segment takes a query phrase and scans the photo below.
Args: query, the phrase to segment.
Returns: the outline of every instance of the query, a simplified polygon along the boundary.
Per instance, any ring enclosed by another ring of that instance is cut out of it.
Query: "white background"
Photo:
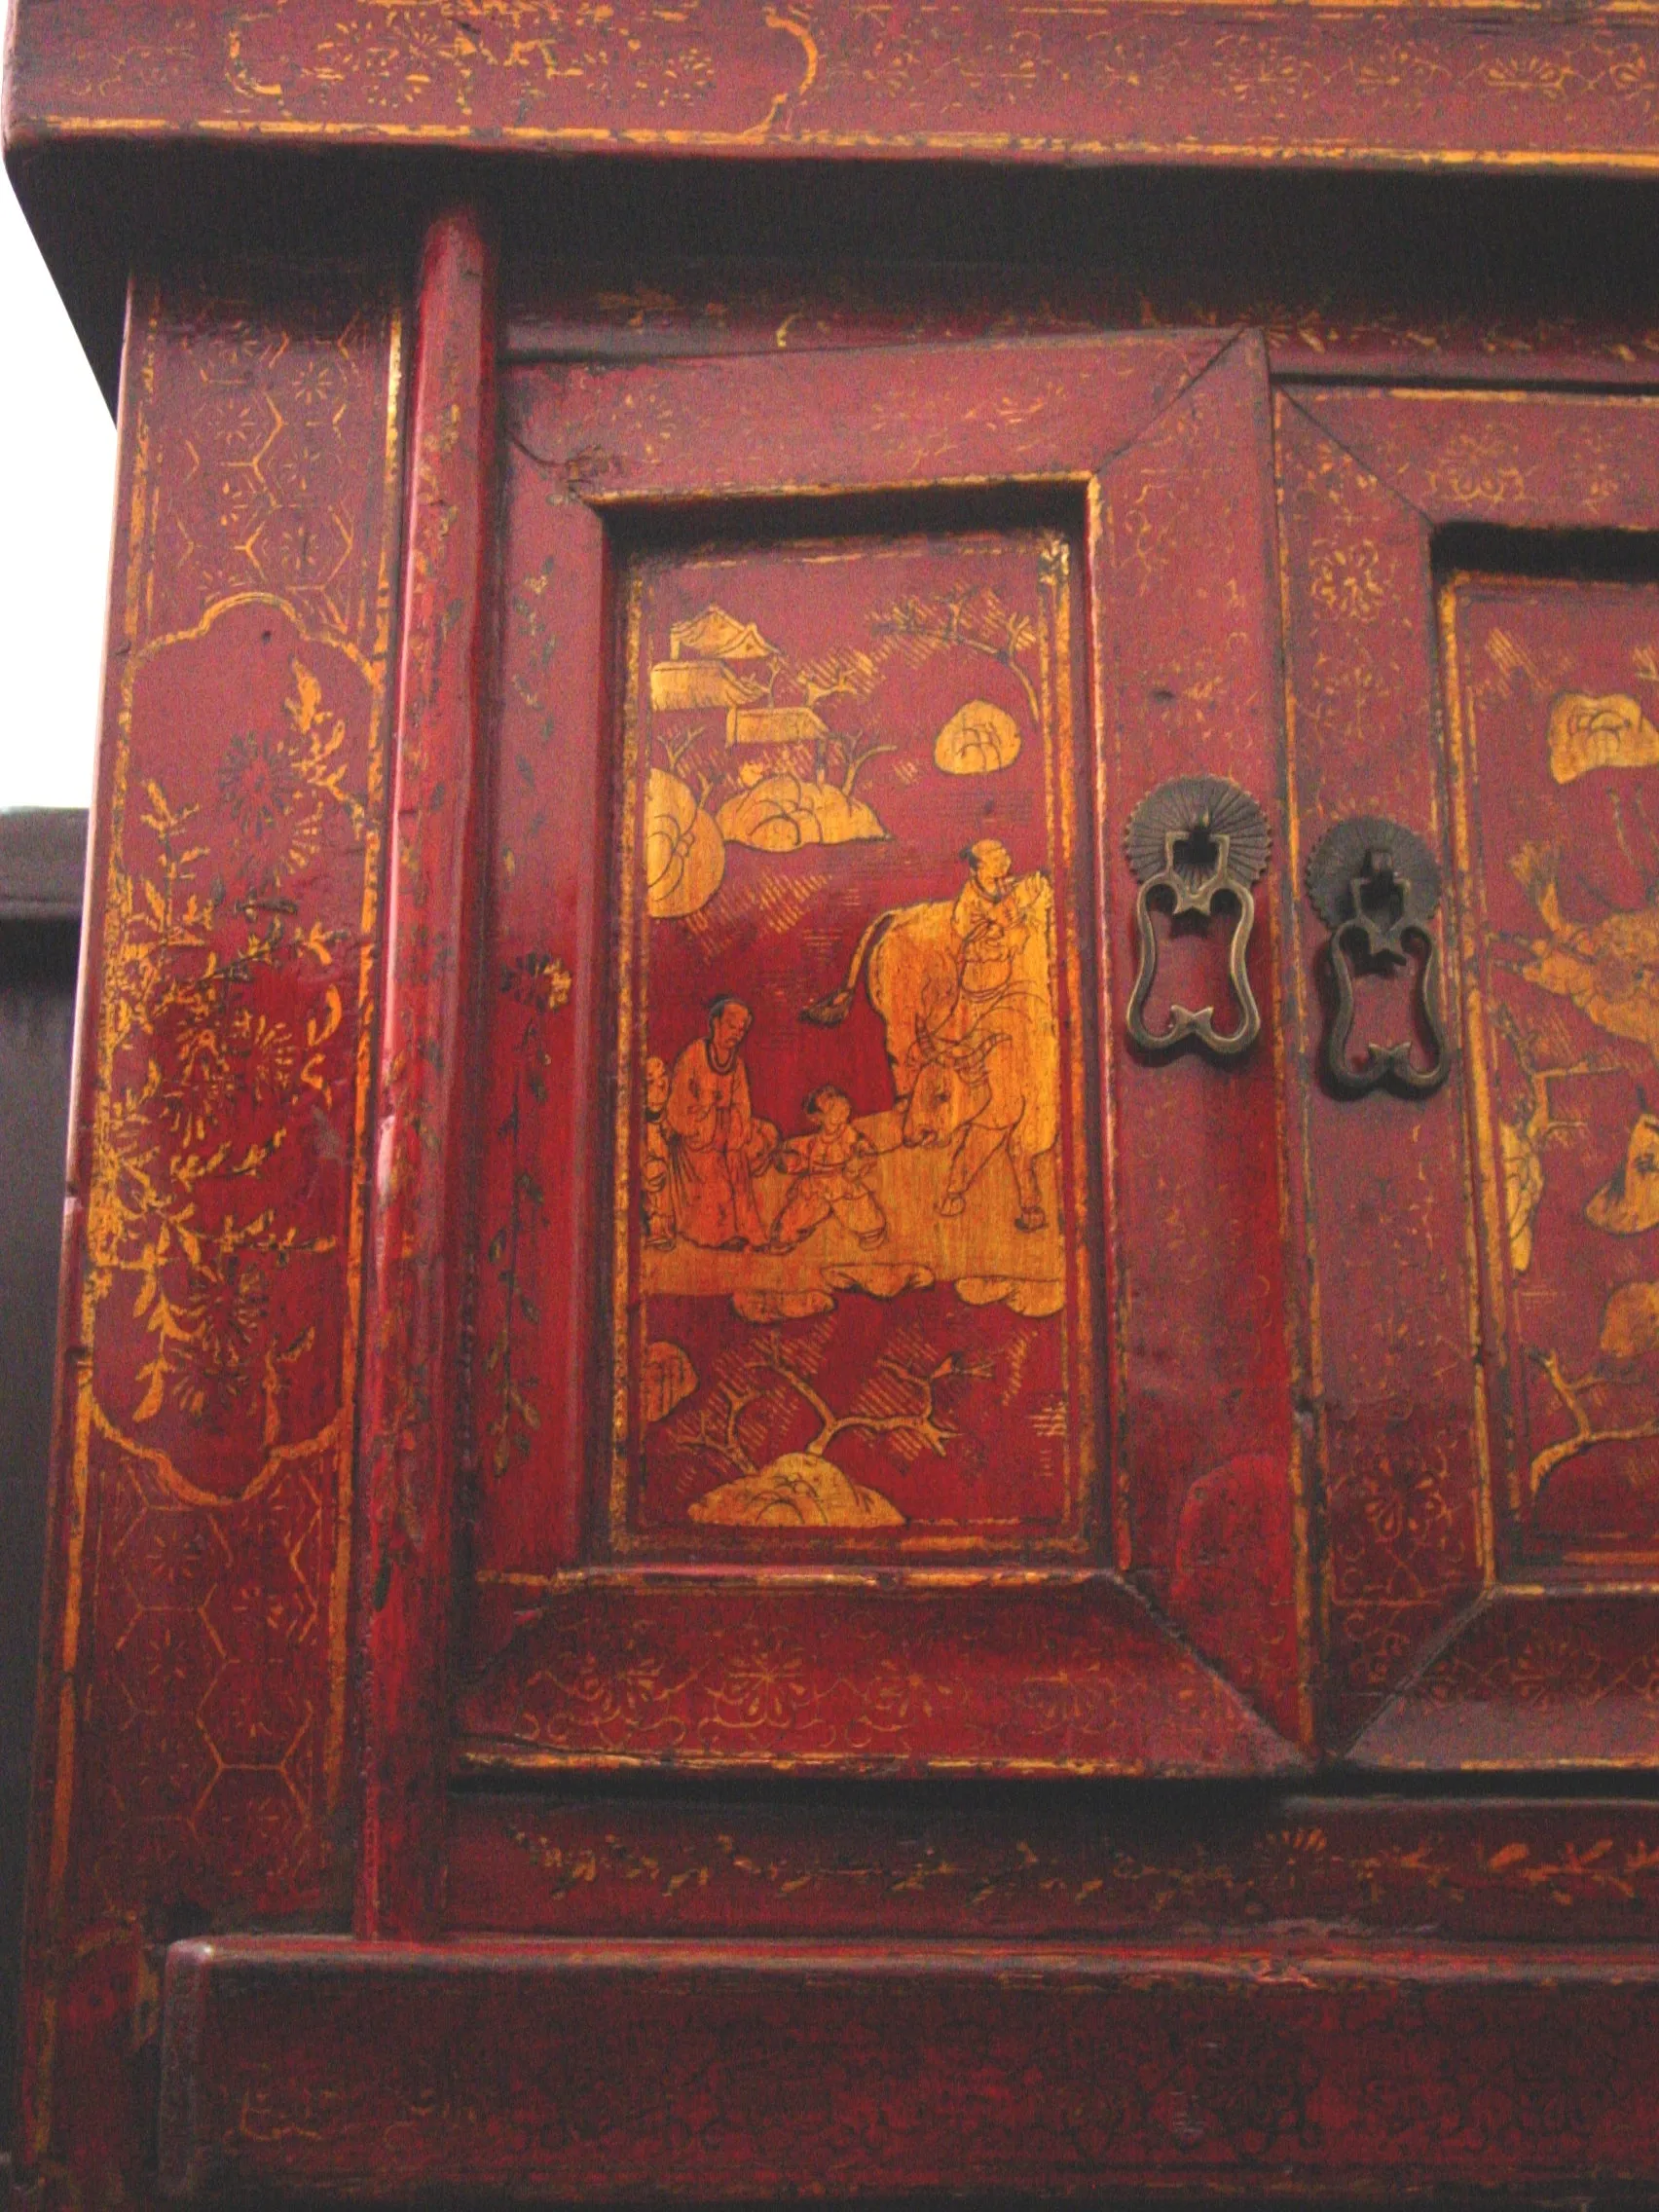
[[[0,175],[0,806],[86,806],[90,801],[114,490],[115,432],[110,416],[8,183]]]

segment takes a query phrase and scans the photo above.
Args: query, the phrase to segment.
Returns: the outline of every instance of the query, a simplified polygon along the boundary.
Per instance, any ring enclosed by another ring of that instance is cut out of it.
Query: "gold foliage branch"
[[[750,1409],[769,1399],[780,1384],[818,1419],[818,1430],[802,1448],[807,1456],[824,1457],[841,1435],[858,1431],[943,1457],[959,1432],[944,1417],[937,1401],[940,1387],[952,1382],[983,1378],[991,1371],[987,1360],[954,1352],[936,1359],[930,1350],[908,1357],[897,1349],[877,1355],[865,1395],[866,1409],[836,1414],[804,1368],[805,1346],[791,1346],[773,1333],[758,1337],[693,1413],[688,1412],[670,1434],[679,1447],[710,1456],[745,1476],[760,1472],[743,1438],[743,1421]],[[872,1395],[878,1401],[902,1398],[911,1403],[869,1404]]]
[[[944,650],[961,649],[988,658],[1009,670],[1022,686],[1034,722],[1041,720],[1036,688],[1018,658],[1036,644],[1036,628],[1030,617],[1007,607],[992,588],[958,586],[943,594],[929,597],[907,596],[872,618],[872,631],[884,646],[915,665]]]
[[[106,1004],[88,1234],[92,1295],[101,1303],[121,1276],[133,1281],[133,1313],[150,1341],[130,1419],[147,1422],[168,1402],[198,1419],[218,1400],[253,1387],[264,1398],[266,1442],[276,1440],[283,1375],[312,1346],[313,1329],[281,1346],[269,1341],[270,1276],[298,1257],[333,1250],[333,1235],[306,1236],[271,1203],[266,1174],[302,1119],[335,1100],[327,1047],[346,1017],[340,983],[331,976],[340,932],[330,932],[266,884],[233,896],[222,881],[203,884],[203,866],[212,856],[199,804],[177,805],[153,778],[144,782],[136,820],[153,841],[153,860],[136,873],[116,858],[102,984]],[[344,782],[350,765],[344,719],[326,712],[316,678],[297,662],[283,753],[293,791],[343,810],[356,839],[366,831],[365,809]],[[303,1021],[261,1008],[255,987],[261,977],[313,971]]]

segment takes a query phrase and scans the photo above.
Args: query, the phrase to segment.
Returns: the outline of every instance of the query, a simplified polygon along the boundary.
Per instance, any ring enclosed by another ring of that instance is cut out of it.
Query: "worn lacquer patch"
[[[624,717],[616,1212],[616,1436],[610,1530],[617,1545],[1012,1545],[1076,1536],[1094,1471],[1083,1100],[1088,1092],[1081,916],[1071,552],[1064,537],[1032,532],[807,544],[641,559],[630,580]]]

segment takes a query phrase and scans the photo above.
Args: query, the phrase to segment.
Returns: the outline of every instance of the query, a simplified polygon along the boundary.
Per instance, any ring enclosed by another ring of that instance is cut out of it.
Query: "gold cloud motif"
[[[645,1356],[642,1400],[645,1421],[654,1423],[667,1418],[697,1389],[699,1379],[689,1357],[680,1346],[670,1341],[659,1341],[647,1345]]]
[[[652,768],[648,773],[645,808],[644,854],[647,912],[654,919],[678,918],[697,911],[713,898],[723,877],[725,862],[724,843],[719,829],[683,780],[668,771]]]
[[[785,771],[757,774],[752,769],[744,773],[745,788],[722,803],[717,819],[719,834],[728,842],[775,854],[794,852],[810,847],[886,838],[886,829],[872,808],[829,782],[803,779]]]
[[[909,1290],[930,1288],[935,1278],[930,1270],[918,1264],[873,1263],[825,1267],[822,1279],[832,1289],[859,1292],[881,1299],[890,1299]]]
[[[1064,1304],[1064,1286],[1063,1281],[1001,1276],[967,1275],[957,1279],[954,1285],[957,1296],[972,1307],[1004,1303],[1014,1311],[1027,1318],[1046,1317],[1061,1310]]]
[[[739,1317],[756,1323],[765,1323],[815,1316],[833,1311],[836,1300],[827,1292],[756,1289],[734,1292],[730,1303]]]
[[[1594,695],[1569,691],[1557,697],[1550,708],[1547,729],[1551,773],[1558,784],[1567,784],[1601,767],[1635,768],[1659,765],[1659,729],[1645,718],[1637,699],[1623,694]]]
[[[991,702],[974,698],[957,711],[940,731],[934,750],[935,764],[943,772],[955,775],[990,774],[1007,768],[1017,758],[1021,744],[1019,730],[1013,717]]]

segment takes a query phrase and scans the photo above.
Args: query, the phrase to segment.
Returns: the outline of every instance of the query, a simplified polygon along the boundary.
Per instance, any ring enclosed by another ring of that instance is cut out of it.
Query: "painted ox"
[[[828,1026],[847,1018],[862,975],[871,1006],[883,1021],[896,1099],[904,1109],[903,1135],[906,1146],[949,1146],[951,1158],[939,1210],[947,1216],[963,1212],[969,1188],[997,1155],[1006,1156],[1016,1188],[1018,1228],[1039,1231],[1047,1219],[1034,1163],[1057,1141],[1059,1081],[1057,1033],[1051,990],[1052,892],[1043,876],[1035,874],[1013,886],[991,919],[961,935],[956,902],[925,902],[881,912],[865,928],[841,988],[804,1010],[804,1017]]]

